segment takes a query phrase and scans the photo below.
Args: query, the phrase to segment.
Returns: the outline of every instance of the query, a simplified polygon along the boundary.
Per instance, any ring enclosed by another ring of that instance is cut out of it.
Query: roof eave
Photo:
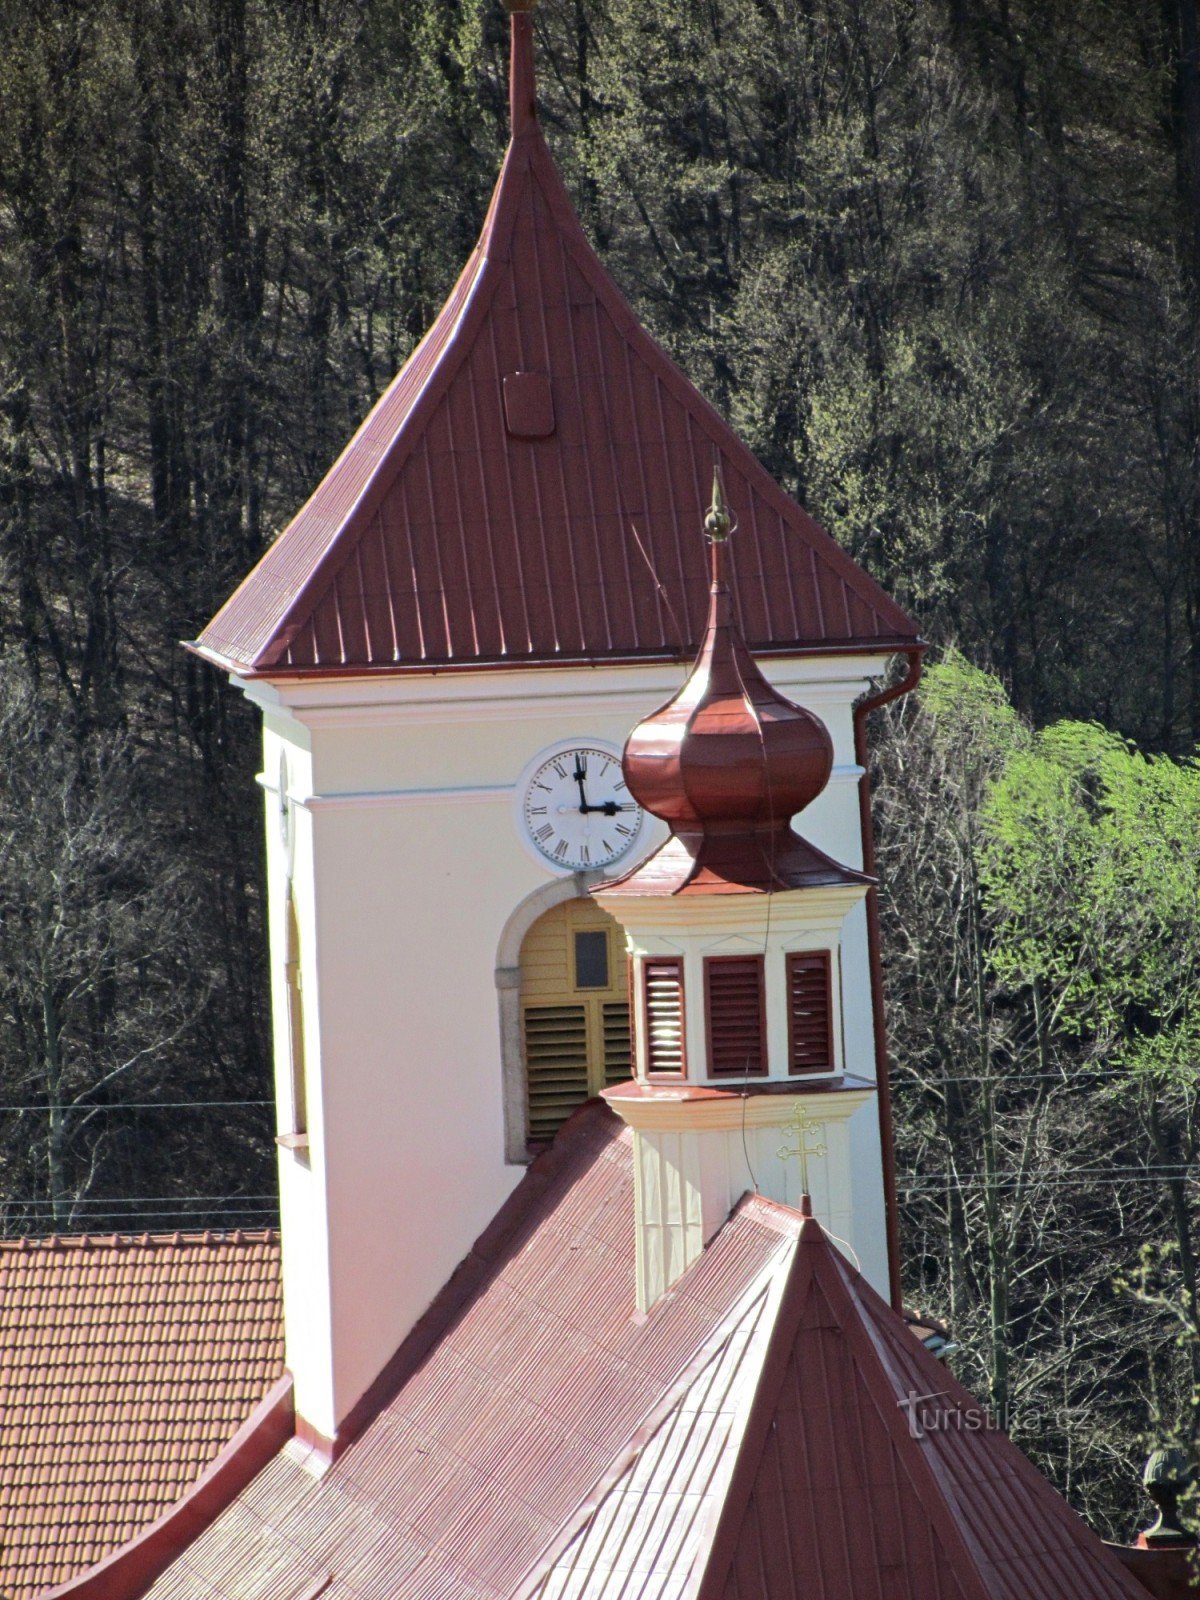
[[[467,661],[423,661],[289,666],[237,659],[204,642],[203,638],[181,642],[183,648],[231,675],[245,679],[270,681],[347,680],[474,673],[557,668],[584,669],[678,663],[691,657],[686,650],[631,652],[608,655],[547,656],[496,658]],[[756,658],[770,660],[805,658],[870,656],[887,657],[906,652],[924,652],[929,645],[918,636],[754,647]]]

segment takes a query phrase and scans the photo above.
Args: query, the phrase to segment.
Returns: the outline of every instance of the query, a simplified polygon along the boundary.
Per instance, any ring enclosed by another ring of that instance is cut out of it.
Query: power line
[[[206,1216],[278,1216],[278,1206],[202,1206],[194,1211],[162,1210],[138,1211],[95,1211],[85,1218],[74,1218],[75,1222],[87,1222],[91,1224],[99,1218],[116,1218],[121,1222],[133,1222],[145,1216],[183,1216],[194,1220]],[[48,1206],[22,1206],[21,1217],[35,1222],[49,1217],[54,1222],[54,1211]]]
[[[59,1108],[62,1112],[77,1111],[113,1111],[120,1110],[260,1107],[271,1106],[273,1100],[233,1100],[153,1102],[73,1102]],[[0,1105],[0,1113],[21,1113],[48,1112],[51,1108],[45,1105]]]
[[[234,1197],[227,1202],[185,1202],[169,1207],[174,1210],[182,1210],[185,1205],[193,1205],[200,1210],[259,1210],[263,1211],[278,1210],[278,1205],[267,1202],[260,1202],[243,1204]],[[54,1211],[53,1201],[23,1201],[9,1203],[0,1209],[30,1211]],[[87,1210],[101,1214],[117,1214],[122,1208],[101,1203],[89,1204]],[[125,1207],[131,1215],[157,1208],[147,1206]],[[64,1204],[58,1209],[76,1212],[80,1209],[78,1205]]]
[[[1006,1166],[997,1174],[998,1178],[1022,1181],[1027,1178],[1060,1178],[1065,1182],[1073,1182],[1078,1178],[1105,1178],[1111,1173],[1173,1173],[1176,1178],[1187,1178],[1191,1172],[1200,1176],[1200,1167],[1194,1162],[1139,1162],[1134,1166],[1072,1166],[1068,1172],[1059,1166],[1030,1166],[1029,1171],[1021,1173],[1011,1166]],[[957,1182],[977,1178],[987,1183],[987,1174],[969,1170],[964,1173],[948,1173],[909,1173],[906,1182],[932,1182],[940,1177]]]
[[[913,1068],[898,1068],[896,1088],[913,1084],[925,1088],[951,1083],[988,1083],[997,1088],[1004,1088],[1015,1084],[1057,1081],[1071,1086],[1083,1079],[1135,1078],[1135,1069],[1096,1069],[1081,1067],[1075,1073],[1055,1072],[1020,1074],[985,1074],[946,1076],[922,1076]]]
[[[990,1182],[984,1178],[964,1182],[955,1182],[951,1185],[917,1181],[906,1183],[902,1181],[897,1186],[912,1195],[933,1197],[951,1186],[959,1192],[981,1192],[989,1188],[1010,1190],[1019,1187],[1025,1180],[1014,1178]],[[1126,1184],[1161,1183],[1162,1179],[1151,1174],[1130,1174],[1122,1177],[1100,1177],[1092,1180],[1092,1186],[1119,1187]],[[1037,1179],[1038,1187],[1081,1187],[1072,1176]],[[1189,1182],[1200,1180],[1200,1172],[1174,1174],[1174,1176]]]
[[[201,1195],[175,1194],[163,1196],[128,1197],[83,1197],[69,1201],[72,1208],[83,1205],[108,1207],[123,1205],[158,1204],[162,1203],[181,1204],[186,1202],[227,1204],[244,1199],[253,1202],[278,1202],[277,1194],[258,1194],[241,1196],[229,1193],[221,1195]],[[0,1205],[54,1205],[53,1201],[46,1196],[30,1197],[6,1197],[0,1197]]]

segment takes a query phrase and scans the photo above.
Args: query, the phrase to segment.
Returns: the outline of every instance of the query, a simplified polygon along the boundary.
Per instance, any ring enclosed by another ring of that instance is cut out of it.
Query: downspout
[[[894,1149],[894,1133],[890,1087],[890,1074],[883,992],[878,887],[870,887],[866,901],[868,948],[871,983],[878,1107],[883,1165],[887,1253],[891,1304],[899,1314],[903,1310],[901,1284],[897,1186]],[[902,651],[908,662],[907,672],[897,684],[857,702],[853,711],[855,758],[862,771],[859,780],[860,821],[864,872],[876,877],[866,727],[868,714],[914,689],[921,675],[924,644]]]

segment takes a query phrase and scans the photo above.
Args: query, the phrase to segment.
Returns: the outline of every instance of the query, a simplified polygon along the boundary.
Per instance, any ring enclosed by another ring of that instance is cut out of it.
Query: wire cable
[[[257,1100],[169,1101],[129,1102],[93,1102],[81,1101],[68,1103],[58,1109],[63,1113],[74,1111],[97,1111],[218,1108],[265,1107],[272,1105],[272,1100]],[[51,1108],[45,1105],[24,1105],[0,1104],[0,1113],[10,1114],[48,1112]]]

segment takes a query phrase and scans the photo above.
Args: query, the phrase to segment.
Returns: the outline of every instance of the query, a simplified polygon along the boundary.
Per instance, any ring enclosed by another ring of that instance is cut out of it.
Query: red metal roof
[[[103,1239],[59,1238],[0,1245],[0,1592],[8,1600],[25,1600],[104,1558],[176,1500],[232,1435],[281,1372],[283,1359],[278,1237],[272,1233]]]
[[[795,1228],[755,1200],[744,1203],[700,1261],[647,1318],[635,1314],[632,1136],[603,1104],[594,1101],[577,1113],[533,1166],[495,1223],[408,1341],[387,1381],[400,1384],[354,1444],[318,1479],[282,1455],[150,1589],[154,1600],[229,1600],[228,1573],[288,1571],[298,1593],[330,1576],[323,1600],[508,1599],[532,1573],[548,1565],[574,1528],[579,1511],[617,1463],[630,1459],[663,1412],[717,1348],[723,1324]]]
[[[706,579],[699,529],[705,485],[718,461],[739,527],[732,577],[742,630],[753,649],[772,651],[882,650],[914,643],[915,627],[881,589],[787,496],[636,320],[588,244],[533,114],[530,18],[513,16],[514,132],[477,248],[433,326],[313,495],[197,641],[202,654],[241,673],[327,672],[653,658],[693,652],[704,623]]]
[[[790,820],[822,792],[832,771],[833,747],[827,728],[816,716],[786,698],[767,682],[735,624],[727,571],[729,522],[718,477],[706,525],[721,530],[712,540],[712,582],[706,631],[693,670],[677,694],[633,729],[625,744],[621,766],[630,793],[646,810],[669,823],[671,835],[646,861],[594,891],[597,896],[662,896],[780,891],[829,885],[868,885],[875,880],[835,862],[794,832]]]
[[[227,1600],[231,1592],[321,1594],[327,1600],[511,1600],[567,1583],[585,1530],[641,1484],[646,1506],[619,1508],[624,1525],[644,1532],[657,1516],[679,1531],[670,1496],[676,1466],[662,1461],[663,1424],[689,1412],[688,1392],[714,1361],[768,1278],[780,1286],[752,1398],[714,1530],[707,1525],[686,1593],[722,1600],[1130,1600],[1142,1591],[1006,1438],[982,1428],[981,1410],[835,1250],[815,1223],[759,1197],[747,1195],[699,1260],[645,1317],[634,1312],[634,1221],[631,1135],[602,1104],[590,1103],[564,1127],[405,1345],[375,1393],[364,1433],[320,1476],[309,1471],[294,1446],[282,1452],[154,1583],[150,1600]],[[911,1437],[902,1401],[912,1392],[962,1423]],[[621,1572],[609,1536],[592,1542],[594,1583],[579,1594],[608,1595],[599,1574]],[[679,1580],[679,1549],[671,1547],[671,1582]]]
[[[1145,1599],[1144,1591],[1006,1436],[990,1427],[983,1410],[830,1243],[811,1217],[803,1225],[787,1288],[697,1600],[866,1600],[1122,1600]]]

